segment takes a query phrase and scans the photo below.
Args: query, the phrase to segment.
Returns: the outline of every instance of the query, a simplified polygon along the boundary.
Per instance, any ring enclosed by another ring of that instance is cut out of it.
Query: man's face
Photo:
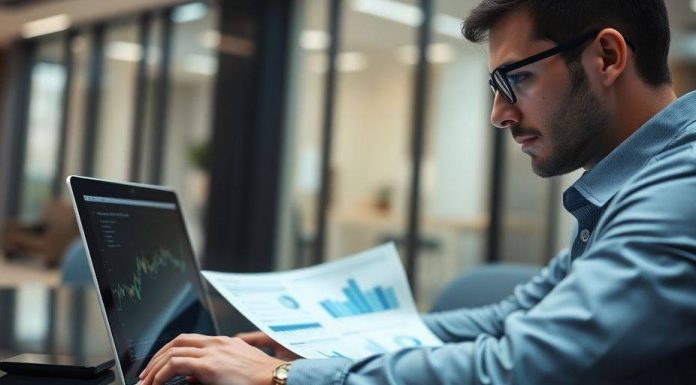
[[[510,72],[508,76],[518,101],[514,104],[509,104],[500,93],[496,94],[490,119],[496,127],[509,129],[515,140],[521,144],[521,150],[531,157],[534,172],[543,177],[559,175],[573,171],[581,167],[590,167],[604,147],[607,126],[609,122],[609,114],[593,93],[588,79],[579,61],[569,65],[559,54]],[[533,22],[526,11],[515,11],[502,19],[490,30],[490,69],[515,62],[555,46],[554,42],[532,38]]]

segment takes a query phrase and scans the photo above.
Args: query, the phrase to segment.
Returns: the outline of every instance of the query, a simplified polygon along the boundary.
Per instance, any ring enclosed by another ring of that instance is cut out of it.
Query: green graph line
[[[142,298],[142,282],[144,277],[155,279],[161,268],[171,265],[182,272],[186,272],[186,265],[183,258],[175,256],[168,250],[161,248],[150,260],[141,254],[136,259],[136,269],[132,276],[131,283],[126,284],[119,283],[114,286],[113,291],[117,304],[119,310],[121,310],[124,299],[127,299],[139,302]]]

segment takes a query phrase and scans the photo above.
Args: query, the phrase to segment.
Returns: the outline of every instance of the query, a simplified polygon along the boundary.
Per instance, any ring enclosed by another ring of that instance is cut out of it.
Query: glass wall
[[[398,247],[404,244],[410,177],[410,139],[415,69],[403,52],[413,46],[422,17],[416,1],[389,2],[361,1],[343,2],[340,52],[337,58],[338,79],[334,127],[333,158],[330,166],[331,184],[325,256],[330,259],[346,256],[387,241],[395,241]]]
[[[424,17],[418,1],[355,0],[342,2],[340,13],[340,51],[336,58],[337,76],[330,168],[328,222],[324,254],[326,259],[338,258],[393,240],[404,255],[413,158],[411,153],[418,31]],[[422,307],[426,307],[443,282],[461,270],[481,262],[487,221],[489,139],[492,131],[488,122],[489,92],[486,83],[486,49],[463,43],[460,33],[462,6],[455,0],[437,2],[432,43],[428,50],[429,70],[425,148],[421,194],[421,242],[417,267],[417,296]],[[324,94],[326,82],[329,2],[308,0],[301,2],[303,9],[297,23],[297,40],[294,44],[294,64],[291,70],[291,95],[289,99],[289,125],[287,149],[292,165],[288,185],[293,186],[281,199],[289,215],[279,256],[298,255],[283,266],[300,266],[310,261],[316,234],[318,196],[321,185],[322,119],[327,98]]]
[[[153,158],[152,151],[155,141],[155,110],[159,96],[157,85],[157,80],[161,75],[164,38],[163,33],[164,16],[158,15],[149,20],[149,29],[145,63],[145,77],[144,84],[140,85],[143,96],[140,119],[141,131],[137,133],[139,141],[139,147],[132,148],[131,155],[138,158],[134,160],[132,179],[144,182],[152,181]]]
[[[21,186],[21,205],[19,213],[21,221],[34,222],[40,219],[42,210],[47,201],[51,199],[54,174],[59,171],[56,167],[56,162],[58,151],[56,144],[59,143],[61,110],[67,73],[63,60],[64,42],[60,35],[47,40],[39,42],[34,65],[32,67],[27,132],[27,142]]]
[[[85,126],[84,122],[88,80],[88,68],[90,55],[93,48],[89,41],[88,34],[86,31],[80,31],[72,41],[70,49],[72,56],[71,81],[68,105],[67,128],[67,139],[65,152],[66,156],[64,175],[79,175],[83,173],[82,168]],[[67,189],[62,189],[62,195],[67,196]]]
[[[565,177],[552,183],[533,174],[528,159],[505,132],[503,164],[502,202],[491,202],[494,129],[489,120],[492,95],[488,87],[487,46],[468,43],[461,35],[462,21],[475,4],[453,0],[433,1],[431,41],[426,50],[428,73],[425,94],[419,98],[426,106],[424,149],[421,161],[419,239],[414,281],[419,308],[426,310],[443,285],[460,273],[487,262],[489,251],[486,246],[491,224],[491,205],[500,207],[502,228],[497,232],[499,257],[503,262],[543,263],[572,233],[572,219],[562,216],[560,193],[577,175]],[[339,258],[393,240],[404,257],[409,211],[410,184],[413,173],[412,146],[414,142],[415,79],[418,62],[418,34],[424,15],[421,2],[406,0],[345,0],[340,11],[340,51],[336,58],[338,75],[335,94],[329,181],[329,201],[324,258]],[[317,231],[317,205],[321,187],[322,119],[328,98],[325,94],[326,82],[329,2],[306,0],[297,3],[302,5],[293,48],[294,64],[290,71],[293,80],[288,108],[289,124],[287,147],[290,171],[281,209],[289,212],[279,252],[285,268],[309,263]]]
[[[135,19],[109,26],[105,32],[104,43],[104,51],[99,118],[97,129],[95,159],[95,176],[102,178],[117,180],[128,180],[131,156],[130,149],[133,145],[133,121],[135,102],[137,68],[143,54],[143,50],[138,41],[138,27]]]
[[[419,302],[424,305],[429,304],[444,282],[448,282],[457,274],[483,262],[489,203],[491,143],[494,128],[490,125],[488,113],[491,97],[487,82],[487,55],[485,47],[467,43],[461,36],[462,17],[466,11],[459,0],[439,0],[435,4],[432,26],[432,41],[426,53],[430,71],[427,130],[422,170],[421,197],[421,248],[418,255],[416,285]],[[410,47],[411,62],[415,59],[415,47]]]
[[[28,108],[26,154],[21,172],[19,218],[20,224],[35,224],[40,221],[43,208],[53,197],[54,181],[70,174],[85,175],[125,181],[150,182],[157,180],[177,189],[196,251],[201,251],[203,242],[203,216],[208,190],[210,145],[215,77],[217,73],[217,50],[220,39],[218,31],[218,5],[214,2],[192,2],[139,14],[77,27],[69,31],[34,39],[36,50],[29,79],[30,97]],[[63,184],[54,194],[67,200]],[[62,130],[64,110],[66,115],[64,143]],[[63,165],[58,161],[62,152],[65,157]],[[92,133],[95,139],[91,148],[89,141]],[[159,173],[154,164],[161,165]]]
[[[286,268],[311,264],[316,229],[316,223],[321,177],[320,177],[322,141],[322,120],[326,98],[325,91],[327,52],[329,43],[328,22],[327,18],[329,2],[324,0],[306,0],[298,3],[290,44],[291,60],[287,104],[287,141],[285,145],[284,191],[280,196],[281,224],[278,249],[278,266]]]
[[[174,9],[172,16],[174,23],[173,29],[172,66],[169,85],[166,143],[164,153],[163,183],[176,188],[180,196],[182,207],[194,246],[198,251],[202,251],[205,201],[208,195],[210,145],[213,109],[214,82],[217,71],[217,48],[220,41],[217,25],[218,13],[216,8],[203,3],[193,3]]]

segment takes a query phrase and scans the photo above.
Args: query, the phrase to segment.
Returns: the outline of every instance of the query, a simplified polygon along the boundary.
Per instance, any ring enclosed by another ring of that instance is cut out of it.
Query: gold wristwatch
[[[286,363],[280,365],[273,370],[272,375],[272,385],[285,385],[287,381],[289,372],[292,363]]]

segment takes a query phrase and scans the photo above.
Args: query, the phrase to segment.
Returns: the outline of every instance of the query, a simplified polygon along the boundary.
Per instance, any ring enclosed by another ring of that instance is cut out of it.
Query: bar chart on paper
[[[241,274],[203,271],[203,275],[229,302],[266,334],[300,356],[306,358],[345,357],[355,359],[420,346],[439,346],[443,343],[428,329],[419,316],[410,294],[407,280],[396,249],[393,245],[385,245],[340,260],[306,268],[284,272]]]
[[[379,285],[365,291],[360,287],[355,279],[351,278],[346,281],[346,286],[342,288],[342,292],[345,298],[340,300],[330,299],[324,299],[319,303],[324,310],[333,318],[341,318],[381,312],[398,309],[400,306],[393,287],[383,287]]]

